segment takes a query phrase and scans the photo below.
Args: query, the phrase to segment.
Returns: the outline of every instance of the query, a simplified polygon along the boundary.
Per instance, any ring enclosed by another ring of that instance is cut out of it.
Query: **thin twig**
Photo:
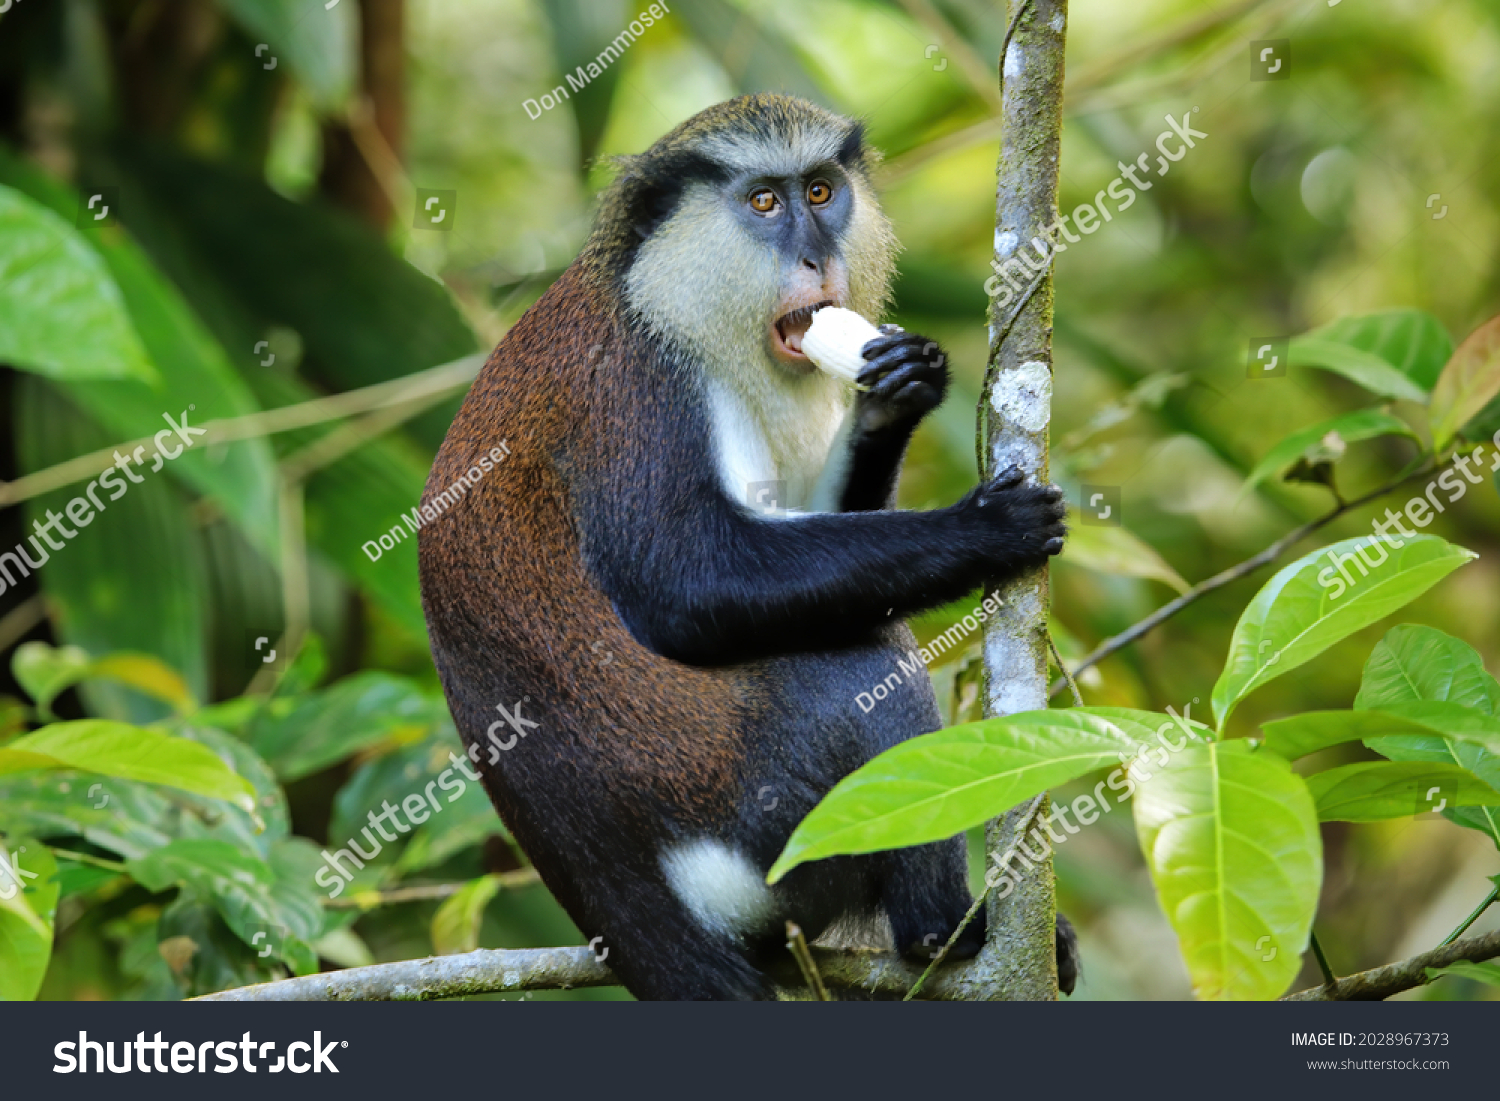
[[[1081,693],[1072,673],[1068,669],[1059,652],[1050,630],[1047,635],[1048,644],[1052,655],[1062,675],[1071,691],[1076,706],[1081,707],[1085,705]]]
[[[803,932],[795,922],[786,921],[787,946],[797,963],[805,982],[813,991],[818,1001],[828,1001],[832,1000],[813,959]]]
[[[943,963],[952,947],[986,901],[993,886],[986,875],[986,886],[975,900],[948,940],[937,952],[917,980],[906,993],[902,1001],[913,1000],[922,989],[931,974]],[[1038,810],[1047,793],[1043,793],[1034,797],[1016,832],[1016,836],[1023,836],[1033,823]]]
[[[1451,933],[1445,938],[1439,947],[1444,947],[1454,942],[1483,915],[1486,910],[1500,897],[1500,884],[1497,884],[1473,912]]]
[[[1488,934],[1459,941],[1400,962],[1352,975],[1334,982],[1286,996],[1283,1001],[1381,1000],[1403,991],[1421,986],[1428,982],[1425,971],[1429,968],[1441,968],[1463,960],[1478,962],[1500,956],[1500,930]]]
[[[44,595],[39,592],[21,603],[0,618],[0,653],[9,651],[12,646],[46,618],[47,613]]]
[[[1335,984],[1338,980],[1330,965],[1318,939],[1315,933],[1310,932],[1310,944],[1316,960],[1327,985]]]
[[[447,882],[397,888],[386,891],[363,891],[346,898],[324,899],[323,906],[330,909],[349,909],[356,908],[367,911],[380,906],[409,902],[445,899],[467,886],[467,882]],[[535,868],[528,867],[496,875],[501,889],[517,889],[541,882]]]
[[[1184,593],[1117,635],[1107,639],[1071,669],[1074,677],[1134,642],[1202,597],[1249,574],[1274,561],[1293,545],[1354,509],[1391,492],[1410,481],[1440,472],[1452,464],[1452,457],[1438,465],[1429,460],[1412,472],[1404,474],[1361,496],[1338,506],[1323,515],[1296,528],[1251,557],[1193,586]],[[1055,695],[1066,687],[1066,681],[1060,677],[1050,686],[1049,695]]]
[[[119,874],[125,874],[127,870],[125,864],[109,860],[85,853],[78,852],[53,846],[48,846],[53,854],[76,862],[90,865]]]
[[[485,362],[485,354],[477,353],[417,373],[367,387],[239,417],[210,421],[201,426],[208,434],[197,443],[220,444],[253,439],[307,427],[410,402],[420,402],[432,396],[449,394],[470,384]],[[131,452],[137,447],[147,447],[155,455],[153,436],[146,436],[83,455],[0,485],[0,507],[8,506],[53,490],[95,477],[114,464],[114,451]]]

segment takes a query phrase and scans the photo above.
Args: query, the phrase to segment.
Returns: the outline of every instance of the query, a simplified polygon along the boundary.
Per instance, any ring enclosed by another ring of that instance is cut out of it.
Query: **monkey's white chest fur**
[[[847,473],[849,412],[852,402],[847,386],[825,375],[787,381],[768,377],[745,394],[743,384],[713,378],[708,385],[709,409],[717,464],[726,495],[755,512],[770,518],[786,518],[788,514],[836,510]]]

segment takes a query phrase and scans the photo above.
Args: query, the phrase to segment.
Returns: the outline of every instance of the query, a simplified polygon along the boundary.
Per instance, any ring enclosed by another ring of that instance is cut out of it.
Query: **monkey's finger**
[[[858,380],[865,383],[873,383],[879,381],[883,375],[907,368],[930,375],[942,373],[943,362],[920,358],[919,350],[906,347],[898,347],[889,350],[869,361],[866,367],[857,376]]]
[[[877,338],[869,341],[861,347],[861,355],[868,359],[874,358],[894,348],[910,345],[919,348],[932,342],[919,335],[901,332]]]
[[[997,475],[986,489],[991,490],[1002,490],[1011,488],[1021,483],[1026,475],[1018,465],[1012,465]]]
[[[871,389],[872,393],[881,398],[888,399],[910,383],[921,382],[940,392],[946,388],[946,377],[941,374],[936,374],[927,365],[919,363],[908,363],[897,366],[882,376],[876,370]]]

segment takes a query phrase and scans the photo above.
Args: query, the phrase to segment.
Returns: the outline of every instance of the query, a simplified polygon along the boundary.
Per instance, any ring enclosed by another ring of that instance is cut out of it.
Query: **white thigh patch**
[[[668,883],[679,899],[700,924],[707,929],[730,935],[738,935],[765,925],[775,913],[773,897],[761,874],[743,854],[716,840],[705,838],[680,845],[663,852],[661,861]]]

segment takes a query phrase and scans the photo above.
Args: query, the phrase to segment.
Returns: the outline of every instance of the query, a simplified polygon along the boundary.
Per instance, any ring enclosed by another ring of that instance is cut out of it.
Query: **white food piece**
[[[884,335],[874,325],[853,310],[830,306],[817,310],[808,329],[801,342],[801,350],[814,364],[827,373],[853,382],[868,364],[860,351],[867,343]]]

